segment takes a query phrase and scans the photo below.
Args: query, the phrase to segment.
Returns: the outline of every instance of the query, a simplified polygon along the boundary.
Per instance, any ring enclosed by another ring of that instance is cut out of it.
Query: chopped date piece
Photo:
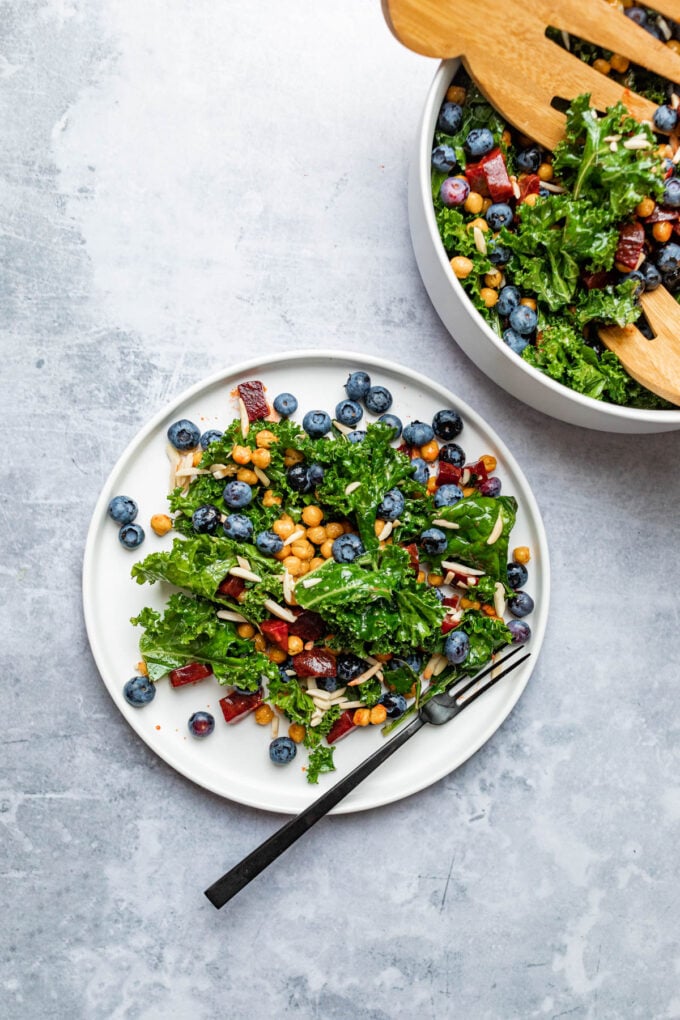
[[[410,543],[404,546],[405,549],[409,555],[410,565],[417,575],[419,571],[419,555],[418,546],[414,543]]]
[[[180,667],[169,672],[168,676],[171,684],[174,688],[185,685],[199,682],[211,675],[212,671],[210,667],[202,663],[190,663],[183,667]]]
[[[459,626],[460,620],[453,620],[446,616],[441,625],[441,630],[442,634],[447,634],[452,630]]]
[[[444,461],[438,461],[437,485],[440,486],[446,484],[458,484],[462,476],[463,469]]]
[[[652,213],[647,217],[642,218],[644,223],[649,224],[665,221],[678,221],[680,218],[680,210],[676,209],[670,209],[657,205],[656,205]]]
[[[292,666],[299,677],[330,677],[336,675],[336,659],[332,653],[319,649],[311,649],[299,653],[292,658]]]
[[[287,653],[288,649],[289,626],[286,621],[277,619],[277,620],[272,619],[263,621],[260,625],[263,635],[273,644],[282,650]]]
[[[470,186],[471,190],[485,197],[489,197],[489,192],[486,177],[481,162],[468,162],[465,169],[465,176]]]
[[[452,595],[450,596],[446,596],[442,601],[442,605],[451,608],[455,609],[459,607],[460,603],[460,596],[456,595]]]
[[[258,420],[264,419],[270,414],[270,409],[265,396],[263,384],[257,380],[253,380],[242,383],[238,385],[238,393],[245,406],[249,421],[252,422]]]
[[[250,694],[242,693],[235,690],[219,701],[225,721],[229,724],[239,721],[247,715],[256,710],[263,702],[262,690]]]
[[[352,729],[356,728],[353,719],[354,712],[351,710],[346,710],[337,720],[333,725],[329,731],[326,738],[328,744],[331,745],[336,743],[348,734]]]
[[[317,641],[325,634],[328,628],[319,614],[311,610],[304,610],[298,615],[295,623],[289,626],[289,635],[297,637],[304,641]]]
[[[520,191],[520,202],[524,201],[528,195],[539,194],[542,183],[537,174],[531,173],[519,178],[518,183]]]
[[[217,590],[220,595],[237,600],[244,593],[246,586],[242,578],[227,576],[220,584]]]
[[[471,473],[471,477],[476,479],[481,482],[484,482],[488,480],[489,474],[483,461],[484,460],[480,460],[475,463],[468,466]]]
[[[600,270],[590,273],[583,273],[581,279],[588,290],[597,289],[602,289],[615,282],[617,278],[614,272],[606,270]]]
[[[509,177],[505,161],[500,149],[496,148],[489,153],[476,163],[467,163],[465,175],[472,189],[483,195],[490,195],[494,202],[502,202],[514,198],[514,193],[512,183]]]
[[[623,226],[619,233],[619,240],[615,254],[615,264],[625,266],[628,270],[636,269],[644,248],[645,235],[643,226],[639,223],[630,223]]]

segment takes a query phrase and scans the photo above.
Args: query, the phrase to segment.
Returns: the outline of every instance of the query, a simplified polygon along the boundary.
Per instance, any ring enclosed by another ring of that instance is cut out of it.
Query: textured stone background
[[[385,29],[377,1],[220,3],[203,0],[16,0],[0,3],[0,308],[6,436],[2,458],[3,748],[5,775],[0,802],[3,841],[2,1014],[9,1018],[324,1018],[641,1018],[680,1018],[678,667],[678,435],[635,438],[589,433],[547,419],[517,403],[481,376],[449,339],[426,298],[410,249],[405,207],[407,166],[418,117],[435,64],[402,50]],[[329,819],[219,915],[200,890],[276,828],[279,818],[222,801],[173,773],[136,738],[114,708],[90,657],[79,601],[84,538],[96,497],[114,461],[141,424],[187,385],[250,353],[316,346],[383,353],[443,381],[474,405],[505,438],[535,487],[551,541],[554,575],[551,627],[533,680],[509,721],[472,761],[422,794],[372,813]]]

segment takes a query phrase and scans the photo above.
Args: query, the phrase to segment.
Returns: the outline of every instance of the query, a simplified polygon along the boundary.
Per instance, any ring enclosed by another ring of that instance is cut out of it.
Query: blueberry
[[[335,411],[335,418],[342,424],[349,426],[354,426],[360,421],[363,415],[363,411],[358,402],[348,399],[346,399],[337,404]]]
[[[542,157],[540,147],[536,145],[531,145],[518,152],[516,159],[516,164],[519,171],[526,173],[536,173],[540,165]]]
[[[498,243],[489,246],[487,256],[492,264],[496,266],[505,266],[509,261],[512,255],[512,250],[506,246]]]
[[[371,664],[352,653],[340,653],[337,657],[336,661],[337,669],[337,679],[344,685],[355,679],[370,668]]]
[[[371,383],[370,377],[365,371],[356,371],[350,374],[345,385],[346,392],[349,398],[355,400],[360,400],[364,398],[370,389]]]
[[[291,676],[294,672],[292,660],[289,656],[284,662],[278,665],[280,679],[284,683],[289,683],[291,679]]]
[[[194,531],[200,534],[214,534],[220,523],[221,512],[215,505],[207,504],[196,509],[192,515],[192,524]]]
[[[372,386],[365,395],[365,406],[371,413],[378,414],[382,414],[388,411],[392,405],[393,399],[391,394],[385,387],[379,386]]]
[[[403,428],[403,438],[406,443],[412,446],[422,446],[432,441],[434,437],[434,431],[431,425],[425,423],[420,421],[414,421]]]
[[[434,503],[435,507],[451,506],[457,503],[463,496],[462,490],[455,484],[446,484],[439,487],[435,493],[434,498]]]
[[[298,407],[298,401],[292,394],[285,392],[276,396],[273,402],[274,410],[283,417],[289,417],[295,413]]]
[[[217,441],[222,438],[223,434],[220,430],[215,429],[211,429],[202,434],[199,441],[201,448],[205,450],[212,443]]]
[[[269,753],[271,761],[276,764],[287,764],[295,758],[297,751],[296,745],[294,741],[288,737],[277,737],[269,744]]]
[[[463,119],[463,110],[459,104],[452,102],[446,102],[442,105],[437,122],[438,129],[443,132],[450,135],[455,135],[460,129]]]
[[[185,419],[181,419],[170,425],[167,431],[167,437],[172,446],[179,451],[186,451],[194,448],[200,443],[200,431],[194,423]]]
[[[448,441],[453,439],[460,434],[463,428],[463,422],[461,416],[454,409],[442,409],[435,414],[432,423],[433,432],[438,438]]]
[[[144,531],[140,525],[132,523],[120,526],[118,536],[121,543],[125,548],[132,549],[136,548],[141,545],[145,537]]]
[[[492,231],[497,232],[503,227],[509,227],[513,221],[514,215],[512,208],[506,203],[493,203],[487,210],[485,214],[486,221]]]
[[[287,481],[291,489],[297,492],[305,493],[311,491],[312,485],[309,476],[309,470],[307,466],[303,464],[296,464],[288,468],[286,475]]]
[[[517,590],[521,588],[528,581],[528,572],[525,565],[512,561],[507,565],[507,578],[508,584],[512,589]]]
[[[265,531],[257,534],[255,538],[255,544],[259,551],[265,555],[273,556],[281,551],[284,546],[283,539],[273,531]]]
[[[416,651],[404,656],[394,657],[387,663],[387,669],[397,669],[406,665],[410,667],[417,675],[421,673],[423,665],[423,657]]]
[[[440,587],[436,587],[428,589],[433,593],[441,604],[446,596],[444,590]]]
[[[425,485],[430,477],[429,465],[421,458],[414,458],[411,462],[412,471],[411,472],[411,476],[418,484]]]
[[[393,488],[384,494],[384,496],[376,511],[377,517],[387,521],[395,521],[404,510],[405,502],[403,494],[398,488]]]
[[[662,204],[671,208],[676,208],[680,207],[680,179],[676,177],[670,177],[665,182]]]
[[[188,728],[191,735],[197,738],[204,738],[210,735],[214,731],[215,725],[215,718],[211,713],[204,711],[197,711],[191,715],[188,721]]]
[[[513,310],[520,305],[521,297],[521,292],[515,285],[506,285],[500,289],[496,306],[499,314],[504,317],[508,317]]]
[[[531,596],[522,590],[518,590],[515,595],[508,600],[507,606],[512,615],[518,618],[523,618],[534,610],[534,601]]]
[[[242,508],[251,503],[253,496],[253,492],[251,486],[247,483],[236,480],[231,480],[225,487],[223,491],[223,498],[226,505],[231,508],[238,509]]]
[[[363,430],[354,430],[345,436],[348,442],[355,443],[363,442],[366,436],[366,432]]]
[[[461,447],[455,443],[448,443],[441,447],[438,455],[440,461],[451,464],[456,467],[461,468],[464,466],[466,458],[465,453]]]
[[[381,415],[378,419],[378,422],[391,426],[394,430],[392,439],[395,440],[399,438],[402,432],[402,422],[396,415],[389,413]]]
[[[440,197],[442,204],[448,208],[454,208],[464,204],[470,192],[470,187],[465,179],[458,177],[449,177],[444,179],[440,187]]]
[[[673,242],[668,242],[659,249],[656,255],[656,265],[664,280],[668,276],[678,272],[680,268],[680,244]]]
[[[661,275],[655,264],[648,259],[646,259],[639,268],[645,282],[645,290],[649,292],[658,288],[662,281]]]
[[[522,336],[510,327],[503,332],[503,340],[515,354],[521,355],[523,351],[528,345],[529,342],[527,338]]]
[[[481,495],[487,497],[496,497],[500,495],[502,486],[500,479],[496,476],[491,476],[479,484],[478,488]]]
[[[362,541],[358,535],[351,533],[345,533],[334,540],[332,544],[332,555],[335,561],[341,563],[352,563],[356,557],[362,555],[365,551]]]
[[[524,644],[531,638],[531,630],[528,624],[522,620],[511,620],[506,624],[512,635],[512,644]]]
[[[678,122],[678,114],[676,110],[667,105],[660,105],[654,113],[653,121],[655,128],[659,131],[665,133],[670,133],[675,130]]]
[[[420,540],[423,548],[426,554],[435,556],[443,554],[446,550],[447,546],[447,536],[443,531],[434,527],[432,527],[421,533]]]
[[[117,524],[127,524],[132,522],[136,518],[138,511],[138,506],[136,502],[128,496],[120,495],[113,498],[110,502],[108,508],[108,514]]]
[[[488,128],[475,128],[470,131],[467,136],[464,143],[465,150],[472,159],[478,160],[493,150],[495,144],[493,136],[491,132]]]
[[[147,676],[135,676],[126,682],[123,689],[123,695],[127,703],[134,707],[141,707],[152,701],[156,693],[155,685],[150,680]]]
[[[384,705],[388,718],[398,718],[406,712],[407,704],[406,698],[403,695],[394,693],[385,693],[378,699],[378,704]]]
[[[324,468],[319,464],[313,463],[308,466],[307,473],[308,481],[311,488],[319,486],[323,480],[324,476]]]
[[[623,13],[637,24],[643,26],[647,25],[647,13],[642,7],[634,6],[626,9],[625,8]]]
[[[308,434],[312,439],[320,438],[327,434],[331,428],[331,418],[326,412],[319,410],[314,410],[306,413],[301,424]]]
[[[226,536],[239,541],[251,541],[254,529],[252,521],[246,516],[241,514],[230,514],[226,518],[223,524],[223,529]]]
[[[439,145],[432,149],[431,160],[432,168],[439,173],[444,173],[448,174],[458,168],[458,163],[454,149],[448,145]]]
[[[623,274],[623,281],[633,281],[635,285],[633,292],[633,295],[635,299],[639,298],[645,290],[645,276],[638,270],[634,270]]]
[[[321,689],[331,693],[336,690],[338,685],[337,676],[330,676],[328,677],[319,677],[315,678],[317,686]]]
[[[444,653],[449,663],[456,665],[462,663],[467,657],[469,653],[470,645],[469,637],[464,631],[454,630],[447,637],[444,648]]]
[[[509,318],[510,327],[522,336],[528,336],[535,331],[537,323],[537,315],[535,310],[526,305],[519,305],[511,311]]]

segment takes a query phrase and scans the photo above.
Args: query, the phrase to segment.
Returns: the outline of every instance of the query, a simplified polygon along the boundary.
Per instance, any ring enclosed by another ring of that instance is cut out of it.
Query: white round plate
[[[516,496],[520,507],[510,546],[527,545],[531,550],[529,590],[537,605],[529,621],[532,629],[531,658],[448,726],[423,730],[334,809],[339,813],[370,809],[417,792],[451,772],[474,753],[500,726],[522,693],[535,664],[544,634],[549,602],[549,564],[545,533],[535,499],[521,470],[501,440],[464,401],[423,376],[377,358],[345,352],[298,352],[243,363],[193,386],[155,416],[126,449],[104,486],[96,507],[87,538],[83,577],[84,614],[90,643],[99,670],[118,709],[146,744],[183,776],[228,799],[274,812],[297,813],[367,756],[384,740],[378,726],[355,731],[336,746],[336,772],[321,776],[318,786],[307,783],[303,769],[308,755],[302,746],[291,766],[274,766],[267,755],[271,728],[258,726],[250,716],[235,725],[225,725],[218,702],[226,692],[213,678],[175,690],[160,680],[154,700],[139,710],[128,705],[122,696],[123,683],[137,672],[139,630],[128,621],[147,605],[161,610],[170,591],[162,584],[139,586],[129,575],[133,563],[151,552],[170,548],[172,534],[158,538],[147,525],[152,514],[165,512],[169,470],[166,452],[166,429],[175,420],[188,417],[202,429],[226,427],[237,414],[231,392],[239,381],[257,378],[265,384],[270,400],[279,392],[292,391],[299,400],[298,420],[309,409],[332,409],[345,395],[343,387],[350,370],[368,369],[374,383],[387,385],[394,397],[393,411],[406,422],[417,418],[429,421],[442,406],[459,409],[465,424],[459,441],[470,460],[487,453],[496,456],[504,494]],[[107,514],[109,499],[122,492],[139,503],[139,518],[147,537],[139,550],[126,551],[117,540],[117,527]],[[205,740],[192,739],[187,729],[188,718],[196,710],[209,710],[216,718],[215,732]]]

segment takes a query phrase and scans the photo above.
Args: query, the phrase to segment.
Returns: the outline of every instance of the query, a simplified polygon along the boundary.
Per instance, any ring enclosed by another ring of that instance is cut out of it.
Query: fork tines
[[[492,675],[498,668],[503,666],[519,652],[523,650],[521,646],[517,646],[502,657],[497,659],[466,682],[464,686],[456,690],[461,681],[457,681],[448,688],[448,693],[459,707],[466,707],[529,658],[531,653],[527,652],[522,658],[518,659],[495,675]],[[479,682],[491,675],[490,681],[478,687]]]

